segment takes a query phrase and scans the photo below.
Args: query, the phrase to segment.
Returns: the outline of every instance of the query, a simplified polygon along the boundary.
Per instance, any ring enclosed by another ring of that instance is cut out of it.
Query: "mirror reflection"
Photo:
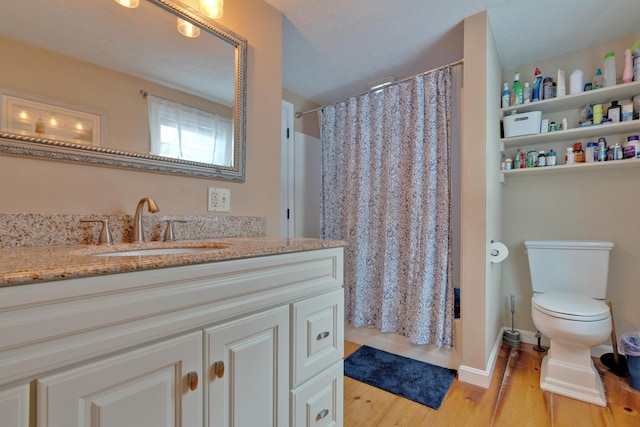
[[[0,48],[5,66],[0,77],[0,137],[0,154],[23,155],[114,166],[244,181],[244,93],[246,62],[246,41],[213,21],[198,9],[198,0],[142,0],[137,8],[124,7],[113,0],[31,0],[27,2],[7,2],[0,6]],[[192,30],[178,29],[186,22]]]

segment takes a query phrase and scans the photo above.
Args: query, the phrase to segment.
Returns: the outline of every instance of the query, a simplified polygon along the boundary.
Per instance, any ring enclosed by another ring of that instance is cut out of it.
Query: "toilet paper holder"
[[[491,257],[491,263],[498,263],[504,261],[507,257],[509,253],[508,248],[503,243],[497,242],[492,240],[490,244],[490,249],[489,254]]]

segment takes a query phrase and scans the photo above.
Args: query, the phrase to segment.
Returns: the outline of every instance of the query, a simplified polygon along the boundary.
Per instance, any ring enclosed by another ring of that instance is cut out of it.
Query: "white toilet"
[[[610,242],[593,241],[529,240],[524,242],[528,256],[531,279],[534,295],[532,299],[532,318],[537,329],[550,340],[550,348],[542,363],[540,385],[541,389],[602,406],[606,406],[606,400],[601,380],[591,358],[590,348],[606,342],[611,333],[612,323],[609,308],[604,302],[607,286],[609,254],[614,245]]]

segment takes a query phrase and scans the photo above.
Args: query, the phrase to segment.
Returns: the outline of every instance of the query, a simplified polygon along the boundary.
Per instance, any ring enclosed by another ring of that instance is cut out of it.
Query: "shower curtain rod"
[[[464,59],[460,59],[451,63],[423,72],[414,75],[389,84],[387,86],[398,84],[403,82],[408,81],[418,76],[429,74],[433,72],[438,71],[447,67],[451,67],[462,64],[464,63]],[[326,106],[322,106],[303,112],[296,112],[295,115],[296,118],[300,118],[305,115],[322,109]],[[360,96],[366,94],[372,90],[370,89],[355,96]],[[349,98],[343,100],[329,105],[332,105],[343,102],[349,99]]]

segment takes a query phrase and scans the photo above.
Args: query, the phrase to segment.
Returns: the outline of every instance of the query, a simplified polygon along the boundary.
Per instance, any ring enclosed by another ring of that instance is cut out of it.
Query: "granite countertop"
[[[245,237],[223,238],[169,242],[148,242],[140,244],[126,243],[119,243],[111,245],[83,245],[0,248],[0,287],[19,285],[100,275],[206,263],[253,257],[340,247],[345,245],[343,241],[299,238],[292,239],[260,236],[258,237]],[[171,248],[183,248],[186,247],[198,248],[203,247],[208,249],[196,253],[142,256],[95,256],[95,254],[140,249]]]

